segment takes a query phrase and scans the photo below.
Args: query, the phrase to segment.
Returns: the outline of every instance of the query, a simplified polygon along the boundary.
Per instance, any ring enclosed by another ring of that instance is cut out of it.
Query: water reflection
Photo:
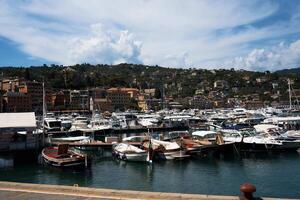
[[[11,168],[15,167],[14,166],[14,160],[12,156],[6,155],[7,156],[3,155],[5,156],[0,156],[0,169]]]

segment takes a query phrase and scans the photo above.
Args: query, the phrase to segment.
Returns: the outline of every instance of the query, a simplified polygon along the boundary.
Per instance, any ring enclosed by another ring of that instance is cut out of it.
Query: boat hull
[[[49,152],[49,149],[45,148],[42,152],[42,158],[45,163],[55,167],[82,167],[86,166],[88,162],[87,159],[87,158],[80,154],[76,153],[72,151],[68,151],[69,155],[68,157],[58,158],[54,157],[53,154],[55,153],[52,153],[52,156]],[[58,149],[52,148],[50,149],[53,151],[57,150]]]
[[[113,155],[119,159],[122,160],[127,161],[142,162],[146,162],[147,160],[147,154],[148,156],[147,152],[139,153],[124,153],[117,151],[113,151]]]
[[[239,143],[235,143],[237,144],[237,148],[241,151],[257,152],[258,151],[294,151],[298,149],[299,147],[300,146],[294,143],[291,143],[285,142],[281,144],[270,144],[252,143],[245,143],[241,142]]]

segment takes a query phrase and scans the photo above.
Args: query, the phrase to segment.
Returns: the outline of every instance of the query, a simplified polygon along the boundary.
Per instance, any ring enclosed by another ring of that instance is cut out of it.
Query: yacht
[[[60,131],[62,130],[61,120],[54,118],[44,118],[44,122],[43,124],[44,128],[47,133],[51,132]]]
[[[88,127],[88,119],[86,117],[78,116],[79,117],[75,117],[73,121],[72,125],[69,131],[86,131],[91,130]]]
[[[64,130],[69,130],[72,126],[72,118],[67,116],[62,116],[58,118],[61,120],[61,125]]]
[[[94,114],[91,120],[89,126],[88,124],[88,128],[92,129],[93,131],[104,130],[111,129],[112,127],[112,122],[109,120],[102,117],[101,116],[100,114]]]
[[[158,124],[159,120],[157,120],[161,117],[159,115],[155,115],[149,114],[151,115],[137,115],[137,119],[139,124],[145,127],[156,126]]]
[[[263,133],[257,134],[257,132],[253,130],[244,130],[242,131],[233,130],[229,131],[223,132],[223,137],[224,141],[233,142],[235,142],[238,146],[238,148],[242,151],[260,151],[281,150],[279,151],[288,150],[297,150],[299,147],[299,142],[295,141],[289,141],[279,137],[279,135],[273,136],[269,135],[271,134]]]

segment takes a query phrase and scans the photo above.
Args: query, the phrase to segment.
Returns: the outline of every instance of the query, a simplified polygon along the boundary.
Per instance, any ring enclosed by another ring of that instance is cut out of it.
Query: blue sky
[[[187,1],[179,0],[113,0],[109,1],[95,0],[22,0],[0,0],[0,66],[24,66],[48,64],[60,64],[67,65],[86,62],[94,64],[98,63],[115,64],[124,62],[187,68],[191,67],[212,69],[213,68],[230,68],[254,70],[276,70],[286,68],[300,67],[300,0],[253,0],[249,1],[239,0],[191,0]]]

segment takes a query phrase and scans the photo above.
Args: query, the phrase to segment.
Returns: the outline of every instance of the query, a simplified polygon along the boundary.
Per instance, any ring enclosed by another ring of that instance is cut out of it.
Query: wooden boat
[[[87,164],[87,157],[81,154],[75,152],[68,149],[68,144],[59,144],[58,147],[47,147],[42,150],[42,157],[45,162],[53,166],[58,167],[71,167],[86,166]]]

